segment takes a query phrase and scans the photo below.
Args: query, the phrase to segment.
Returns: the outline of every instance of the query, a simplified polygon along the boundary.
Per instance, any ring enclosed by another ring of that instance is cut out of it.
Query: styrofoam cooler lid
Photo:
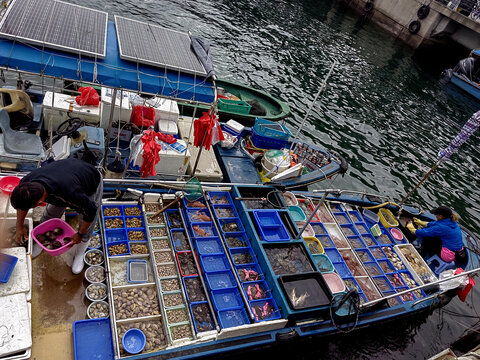
[[[225,126],[234,131],[240,134],[244,130],[245,126],[232,119],[229,119],[225,124]]]
[[[59,160],[68,158],[70,154],[71,138],[67,136],[62,136],[58,141],[53,144],[52,149],[52,150],[54,154],[54,158],[55,160]]]
[[[24,293],[16,294],[0,297],[0,320],[0,338],[5,340],[0,343],[0,356],[4,356],[26,350],[32,346],[31,325],[27,301]]]
[[[22,247],[16,247],[12,248],[3,249],[2,253],[13,256],[19,258],[7,283],[0,283],[0,296],[10,295],[20,293],[25,297],[25,293],[29,292],[30,288],[30,280],[29,273],[27,265],[26,253],[26,249]],[[0,349],[1,352],[1,346]]]
[[[159,131],[165,134],[176,135],[178,134],[178,127],[175,121],[167,120],[160,119],[158,122],[158,131]]]

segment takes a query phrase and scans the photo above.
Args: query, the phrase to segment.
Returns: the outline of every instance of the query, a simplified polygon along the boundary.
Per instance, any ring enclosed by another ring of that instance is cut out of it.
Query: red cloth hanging
[[[469,278],[468,281],[467,285],[466,285],[461,289],[457,289],[457,294],[459,298],[464,303],[468,294],[475,284],[476,283],[474,279],[473,278]],[[460,268],[457,268],[454,273],[456,275],[460,274],[465,271],[464,270]]]
[[[155,122],[155,109],[151,107],[147,107],[140,105],[135,105],[132,112],[130,121],[134,124],[139,127],[143,127],[147,128],[151,126],[154,126]]]
[[[140,169],[143,178],[149,176],[153,176],[157,175],[155,167],[160,160],[159,152],[161,149],[161,144],[156,141],[158,140],[163,141],[169,144],[171,144],[177,141],[172,135],[165,134],[151,130],[146,130],[142,136],[141,140],[143,144],[143,163]]]
[[[224,137],[222,131],[218,122],[218,117],[214,112],[211,117],[208,113],[204,113],[199,119],[194,120],[194,146],[201,147],[203,141],[203,145],[206,150],[209,150],[211,146],[220,141],[224,141]]]
[[[93,87],[80,87],[79,89],[80,95],[75,98],[77,104],[82,106],[87,105],[99,106],[99,96],[98,94]]]

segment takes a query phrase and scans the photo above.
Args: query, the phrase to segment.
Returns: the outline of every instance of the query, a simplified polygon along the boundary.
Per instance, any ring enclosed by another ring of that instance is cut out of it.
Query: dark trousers
[[[420,252],[422,257],[424,258],[428,255],[432,256],[437,254],[440,258],[442,246],[442,242],[440,238],[438,237],[425,237],[423,238],[422,239],[421,246],[421,250]]]

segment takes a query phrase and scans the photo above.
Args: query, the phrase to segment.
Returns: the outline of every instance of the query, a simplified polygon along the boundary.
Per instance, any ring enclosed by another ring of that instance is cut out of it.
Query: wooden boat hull
[[[290,114],[290,109],[287,104],[263,91],[233,82],[220,79],[216,81],[217,88],[218,87],[224,88],[226,92],[229,92],[244,101],[257,100],[265,109],[267,113],[266,115],[243,114],[236,112],[230,112],[222,110],[219,110],[220,121],[225,122],[231,119],[238,121],[245,125],[250,125],[254,123],[256,117],[260,117],[272,121],[278,121],[284,118]],[[192,116],[196,105],[183,101],[179,101],[178,103],[180,114],[186,116]],[[201,113],[209,110],[209,107],[205,105],[198,105],[196,111],[196,117],[201,116]]]
[[[472,96],[478,100],[480,100],[480,85],[473,82],[467,79],[467,78],[456,73],[453,73],[451,79],[450,78],[451,83],[455,85]]]

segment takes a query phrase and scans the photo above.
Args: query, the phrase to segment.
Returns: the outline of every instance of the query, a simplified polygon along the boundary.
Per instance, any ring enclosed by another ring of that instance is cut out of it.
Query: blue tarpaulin
[[[96,59],[83,55],[64,52],[23,43],[17,40],[0,39],[0,67],[23,71],[70,80],[88,82],[111,87],[121,88],[125,90],[149,93],[181,100],[188,100],[209,103],[214,102],[214,89],[212,83],[203,76],[189,74],[141,64],[120,59],[114,22],[109,22],[107,28],[107,46],[105,59]]]

